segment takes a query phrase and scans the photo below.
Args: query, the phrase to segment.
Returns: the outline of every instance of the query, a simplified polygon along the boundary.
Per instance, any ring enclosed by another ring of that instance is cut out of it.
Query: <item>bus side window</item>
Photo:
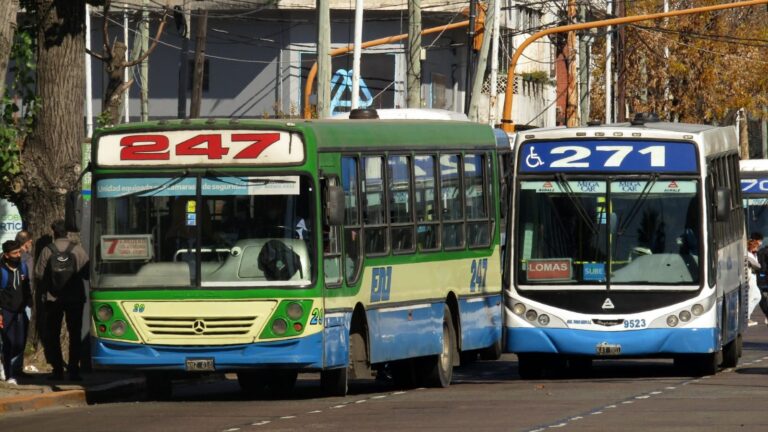
[[[456,154],[446,155],[440,155],[440,185],[442,218],[442,238],[443,244],[446,249],[456,249],[463,248],[465,243],[464,234],[464,218],[462,201],[463,197],[461,178],[461,160],[460,156]]]
[[[342,175],[341,182],[345,200],[344,234],[343,238],[344,260],[344,271],[346,283],[351,285],[357,282],[358,277],[361,264],[361,244],[360,239],[361,235],[360,218],[360,197],[358,167],[358,158],[346,156],[342,158]]]
[[[331,226],[325,223],[325,217],[323,217],[323,251],[325,284],[329,287],[341,285],[342,278],[341,271],[341,250],[339,226]],[[336,177],[321,179],[322,184],[321,191],[326,191],[326,185],[337,185],[338,181]]]
[[[363,205],[363,216],[365,251],[367,255],[379,255],[388,253],[387,222],[387,203],[385,195],[384,158],[380,156],[367,156],[363,158],[364,176],[362,191],[365,198]]]
[[[441,244],[439,233],[438,198],[436,190],[437,183],[436,182],[435,155],[420,155],[414,157],[414,167],[415,203],[417,226],[417,239],[419,250],[435,250],[440,248]]]

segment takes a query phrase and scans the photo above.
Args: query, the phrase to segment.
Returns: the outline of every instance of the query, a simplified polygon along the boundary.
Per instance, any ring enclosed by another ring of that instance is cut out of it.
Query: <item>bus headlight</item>
[[[278,318],[273,321],[272,328],[273,333],[277,335],[281,335],[285,334],[286,331],[288,326],[286,321],[282,318]]]
[[[529,309],[525,314],[526,319],[532,322],[536,320],[538,315],[536,311],[532,309]]]
[[[113,311],[112,307],[106,304],[100,306],[97,310],[97,317],[99,321],[105,322],[109,320],[113,317]]]
[[[124,321],[120,320],[116,320],[111,324],[110,329],[112,335],[117,336],[119,337],[124,335],[126,330],[126,325]]]
[[[522,316],[525,312],[526,308],[525,307],[522,303],[516,303],[513,307],[513,312],[518,315]]]
[[[545,326],[549,324],[550,320],[549,316],[545,314],[541,314],[538,318],[538,323],[543,326]]]
[[[692,308],[693,315],[698,316],[702,315],[704,312],[704,307],[700,304],[695,304]]]
[[[303,310],[302,306],[298,303],[293,302],[288,305],[287,309],[287,313],[289,317],[293,320],[297,320],[301,318],[303,314]]]
[[[677,326],[678,322],[679,322],[678,317],[674,315],[669,315],[671,316],[668,316],[666,321],[668,326],[670,327],[674,327]]]
[[[680,321],[684,322],[688,322],[691,318],[691,314],[689,311],[685,310],[684,310],[679,313],[679,317]]]

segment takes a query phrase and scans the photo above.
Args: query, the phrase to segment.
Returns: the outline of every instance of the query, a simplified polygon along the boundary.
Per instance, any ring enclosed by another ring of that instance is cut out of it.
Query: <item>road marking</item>
[[[311,411],[306,414],[313,414],[320,413],[323,411],[319,410],[313,410],[315,411]]]
[[[272,421],[268,420],[263,420],[265,421],[255,422],[257,423],[252,423],[253,426],[259,426],[268,424]]]
[[[291,419],[296,418],[296,416],[290,415],[288,416],[283,416],[279,418],[281,419]]]

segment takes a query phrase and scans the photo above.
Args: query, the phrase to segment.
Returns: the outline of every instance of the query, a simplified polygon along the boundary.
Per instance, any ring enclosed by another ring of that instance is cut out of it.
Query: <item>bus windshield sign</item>
[[[631,172],[635,173],[652,172],[697,172],[696,150],[693,144],[684,142],[612,140],[598,141],[572,140],[526,142],[521,146],[520,161],[520,171],[529,173],[546,172]]]
[[[299,134],[282,131],[256,130],[185,130],[179,131],[150,132],[106,135],[99,138],[97,146],[97,161],[100,166],[165,166],[234,165],[240,164],[259,165],[276,165],[299,164],[304,160],[304,143]]]

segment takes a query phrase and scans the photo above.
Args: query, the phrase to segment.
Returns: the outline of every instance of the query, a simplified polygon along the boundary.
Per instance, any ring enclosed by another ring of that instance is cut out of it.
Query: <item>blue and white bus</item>
[[[756,159],[754,160],[744,160],[740,161],[740,175],[743,200],[743,205],[746,221],[746,227],[747,233],[758,232],[768,237],[768,202],[768,159]]]
[[[719,367],[735,367],[741,354],[742,333],[746,326],[745,234],[738,175],[738,149],[734,128],[674,123],[646,122],[640,120],[631,123],[578,128],[536,129],[518,133],[515,145],[515,180],[508,235],[512,240],[505,279],[505,351],[517,354],[522,378],[539,378],[547,368],[590,367],[594,358],[671,358],[686,371],[697,375],[715,374]]]

